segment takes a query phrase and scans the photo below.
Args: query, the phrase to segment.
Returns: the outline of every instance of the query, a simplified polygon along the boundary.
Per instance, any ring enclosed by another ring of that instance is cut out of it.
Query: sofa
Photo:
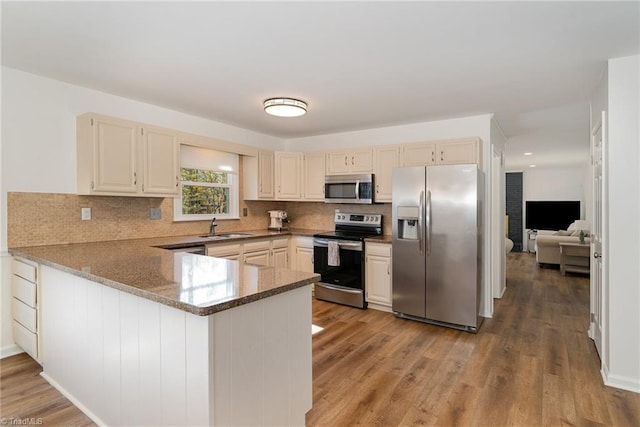
[[[589,232],[589,225],[587,221],[579,220],[571,224],[567,230],[561,230],[548,234],[538,234],[535,241],[536,260],[538,264],[560,264],[560,249],[559,244],[564,242],[571,243],[580,243],[580,232],[583,231],[585,235],[585,243],[590,243]]]

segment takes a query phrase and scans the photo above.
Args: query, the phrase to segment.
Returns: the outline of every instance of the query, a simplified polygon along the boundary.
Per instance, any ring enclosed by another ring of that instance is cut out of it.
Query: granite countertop
[[[383,234],[385,235],[381,235],[373,237],[369,237],[365,238],[365,242],[380,243],[391,244],[392,242],[392,235],[388,234]]]
[[[317,282],[321,276],[312,273],[243,264],[237,261],[179,252],[173,252],[159,247],[172,247],[208,244],[213,241],[197,236],[177,236],[156,238],[14,248],[8,249],[11,254],[138,296],[202,316],[208,315]],[[248,230],[251,235],[214,242],[220,244],[281,235],[311,236],[322,230],[294,230],[278,232],[263,230]]]

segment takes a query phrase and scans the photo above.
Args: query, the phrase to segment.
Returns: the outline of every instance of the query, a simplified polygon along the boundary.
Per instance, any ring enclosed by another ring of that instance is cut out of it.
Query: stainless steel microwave
[[[365,204],[372,204],[375,202],[374,197],[374,174],[352,174],[348,175],[329,175],[325,176],[325,203],[342,203]]]

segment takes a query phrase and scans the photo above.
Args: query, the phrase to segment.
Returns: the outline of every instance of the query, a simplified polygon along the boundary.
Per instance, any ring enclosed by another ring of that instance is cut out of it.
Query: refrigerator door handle
[[[426,213],[426,248],[427,256],[430,256],[431,252],[431,222],[432,218],[431,213],[431,192],[427,190]]]
[[[423,244],[423,221],[424,199],[424,191],[421,191],[419,201],[418,224],[418,228],[417,233],[418,231],[419,251],[420,255],[424,255]]]

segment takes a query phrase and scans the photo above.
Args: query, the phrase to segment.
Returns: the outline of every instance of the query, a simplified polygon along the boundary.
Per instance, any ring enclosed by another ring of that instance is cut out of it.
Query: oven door
[[[364,254],[362,241],[352,241],[314,237],[314,272],[321,275],[321,281],[315,285],[315,298],[361,308],[366,308],[364,296]],[[339,248],[339,266],[329,265],[329,241],[337,241]]]

